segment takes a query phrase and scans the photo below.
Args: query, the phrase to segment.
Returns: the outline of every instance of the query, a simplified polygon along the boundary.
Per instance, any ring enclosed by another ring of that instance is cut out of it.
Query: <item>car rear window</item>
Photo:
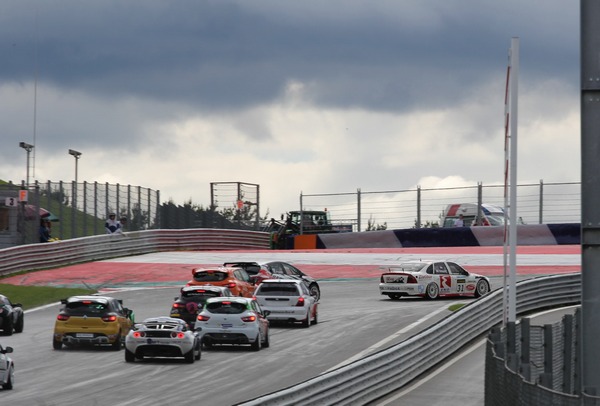
[[[231,302],[227,301],[228,302],[223,302],[207,303],[206,308],[210,313],[219,314],[240,314],[247,310],[246,304],[242,303],[235,302]]]
[[[91,301],[79,301],[75,302],[70,302],[66,304],[65,309],[70,315],[79,316],[77,315],[84,316],[82,315],[91,316],[97,316],[101,315],[105,313],[107,308],[108,307],[106,303],[103,303]]]
[[[262,283],[257,291],[257,295],[274,296],[299,296],[298,288],[296,284],[280,283],[274,284]]]
[[[201,302],[205,302],[209,298],[222,296],[222,292],[218,291],[189,291],[182,293],[181,298],[185,301]]]
[[[228,275],[226,272],[212,271],[202,271],[194,274],[194,280],[200,282],[218,282],[227,279]]]

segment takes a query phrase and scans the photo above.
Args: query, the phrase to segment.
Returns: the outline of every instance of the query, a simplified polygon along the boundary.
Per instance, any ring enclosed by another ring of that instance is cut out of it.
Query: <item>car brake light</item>
[[[64,314],[60,314],[57,316],[57,320],[62,321],[66,321],[71,317],[69,316]]]
[[[185,305],[180,303],[174,303],[172,307],[175,308],[185,308]]]
[[[133,333],[133,337],[136,338],[141,338],[145,337],[145,333],[143,332],[136,331]]]
[[[256,321],[256,316],[254,315],[251,315],[243,317],[240,319],[245,322],[252,322]]]
[[[113,322],[117,320],[117,316],[113,314],[108,314],[110,315],[103,316],[102,319],[105,322]]]
[[[408,280],[407,284],[408,283],[412,283],[414,284],[418,283],[416,277],[412,275],[409,275]]]
[[[197,316],[197,320],[200,321],[207,321],[211,318],[210,317],[205,315],[200,314]]]
[[[227,287],[230,288],[235,288],[236,286],[237,285],[233,282],[231,282],[227,284]]]
[[[305,301],[304,297],[300,296],[302,297],[299,297],[297,302],[295,306],[300,307],[304,307]]]
[[[172,338],[176,338],[181,339],[185,338],[185,334],[182,332],[172,332],[171,335]]]

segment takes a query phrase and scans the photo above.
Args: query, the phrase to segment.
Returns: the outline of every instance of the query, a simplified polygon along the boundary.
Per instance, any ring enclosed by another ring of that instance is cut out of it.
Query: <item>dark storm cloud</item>
[[[277,98],[291,79],[309,84],[311,102],[327,106],[387,110],[399,110],[448,104],[468,97],[472,88],[504,74],[511,35],[522,37],[522,72],[534,80],[541,75],[559,77],[572,72],[578,61],[576,22],[577,11],[570,4],[539,2],[540,6],[509,2],[484,6],[478,1],[422,2],[418,5],[402,2],[374,2],[359,15],[335,18],[335,9],[309,2],[296,13],[284,13],[286,2],[271,2],[270,7],[253,8],[253,2],[201,1],[104,1],[100,2],[11,0],[3,6],[0,29],[3,40],[0,51],[5,62],[0,66],[0,82],[30,81],[37,70],[40,82],[67,89],[76,89],[106,98],[135,97],[192,104],[204,109],[231,109],[269,102]],[[405,16],[420,7],[423,21],[411,21]],[[346,5],[355,6],[361,3],[349,1]]]

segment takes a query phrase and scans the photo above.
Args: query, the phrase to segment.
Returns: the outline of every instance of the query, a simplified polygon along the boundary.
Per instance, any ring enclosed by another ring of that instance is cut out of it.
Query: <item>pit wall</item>
[[[388,248],[474,246],[504,246],[505,228],[492,226],[480,227],[472,227],[406,229],[362,232],[358,233],[340,233],[296,236],[294,240],[294,249],[326,249],[349,248]],[[517,245],[567,245],[580,244],[581,238],[580,223],[561,224],[517,225]]]

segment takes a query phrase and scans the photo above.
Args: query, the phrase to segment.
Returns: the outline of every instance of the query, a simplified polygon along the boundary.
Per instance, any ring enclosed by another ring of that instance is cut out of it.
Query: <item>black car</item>
[[[224,264],[227,266],[244,268],[254,282],[257,286],[263,280],[273,278],[287,278],[298,279],[303,280],[311,295],[318,301],[320,298],[320,289],[317,280],[304,273],[294,266],[286,262],[278,261],[271,261],[267,262],[229,262]]]
[[[17,333],[22,333],[24,326],[24,312],[20,303],[13,303],[5,296],[0,294],[0,329],[2,329],[3,334],[8,336],[13,334],[13,331]]]
[[[234,296],[231,292],[228,287],[204,285],[199,286],[186,286],[181,289],[179,297],[175,297],[170,312],[170,317],[181,319],[187,322],[190,328],[194,328],[195,323],[198,312],[202,310],[204,304],[208,298],[225,296],[227,297]]]

